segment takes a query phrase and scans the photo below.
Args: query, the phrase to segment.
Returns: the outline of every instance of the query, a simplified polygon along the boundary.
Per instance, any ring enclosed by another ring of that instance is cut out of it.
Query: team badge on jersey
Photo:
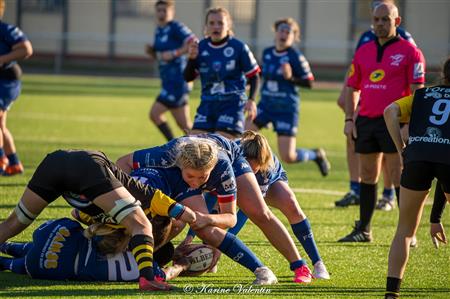
[[[385,74],[384,70],[380,69],[378,69],[374,71],[370,74],[370,81],[374,82],[378,82],[382,80],[385,76]]]
[[[420,62],[419,63],[415,63],[414,66],[413,79],[418,79],[423,77],[424,75],[424,64]]]
[[[404,59],[405,55],[401,54],[395,54],[397,55],[392,55],[390,56],[391,60],[392,60],[390,65],[395,66],[399,66],[401,62]]]
[[[234,49],[232,47],[228,47],[224,49],[224,53],[223,51],[225,57],[231,57],[234,53]]]

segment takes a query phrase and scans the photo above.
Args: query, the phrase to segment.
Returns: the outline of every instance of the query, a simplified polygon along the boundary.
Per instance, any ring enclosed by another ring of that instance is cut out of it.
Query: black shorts
[[[421,191],[430,190],[432,182],[434,178],[437,178],[440,182],[442,186],[442,190],[446,193],[450,193],[450,165],[439,163],[430,162],[424,161],[415,161],[411,162],[407,162],[404,166],[401,177],[401,186],[412,190]]]
[[[28,188],[50,203],[62,195],[68,193],[72,193],[85,196],[81,200],[88,201],[92,201],[100,195],[111,191],[124,185],[115,176],[111,170],[114,165],[103,153],[94,151],[73,151],[59,150],[47,155],[45,159],[40,163],[28,184]]]
[[[371,118],[362,116],[358,116],[355,123],[357,131],[357,137],[355,140],[355,152],[364,154],[384,152],[382,153],[396,153],[397,151],[395,145],[390,136],[388,131],[383,117]]]

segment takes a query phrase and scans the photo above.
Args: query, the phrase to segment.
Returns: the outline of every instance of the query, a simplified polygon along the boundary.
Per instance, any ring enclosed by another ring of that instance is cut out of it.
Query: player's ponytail
[[[241,138],[241,146],[244,155],[246,159],[256,162],[259,167],[259,171],[265,173],[275,166],[274,165],[272,154],[269,144],[266,138],[262,134],[252,131],[245,131]]]
[[[130,237],[123,228],[114,228],[105,224],[99,223],[94,223],[85,229],[83,234],[86,238],[91,239],[95,237],[100,236],[101,238],[96,239],[95,245],[97,250],[104,255],[110,254],[114,254],[125,251],[129,241]]]

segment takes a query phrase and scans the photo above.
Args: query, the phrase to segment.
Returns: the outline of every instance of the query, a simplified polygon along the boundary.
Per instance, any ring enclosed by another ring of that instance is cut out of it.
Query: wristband
[[[184,212],[185,210],[185,206],[181,204],[177,203],[174,203],[169,209],[169,211],[168,216],[177,219],[179,219]]]
[[[346,118],[345,121],[346,122],[350,121],[353,122],[353,118]]]

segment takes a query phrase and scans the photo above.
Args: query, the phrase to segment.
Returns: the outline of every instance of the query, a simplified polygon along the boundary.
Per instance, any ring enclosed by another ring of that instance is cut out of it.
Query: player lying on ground
[[[37,168],[18,204],[9,217],[0,224],[0,244],[15,236],[28,227],[47,205],[56,200],[59,196],[63,196],[70,205],[83,211],[97,220],[108,220],[116,224],[121,224],[130,236],[129,247],[139,266],[139,286],[141,290],[169,290],[170,286],[162,282],[155,281],[152,264],[154,244],[152,226],[141,207],[151,210],[156,214],[178,218],[186,222],[191,223],[195,221],[195,214],[188,208],[177,203],[152,186],[141,184],[122,171],[101,152],[93,151],[77,151],[59,150],[47,155]]]
[[[97,281],[139,281],[139,269],[133,255],[127,248],[130,237],[123,228],[114,228],[106,224],[96,223],[84,229],[79,222],[66,218],[46,221],[33,232],[33,242],[22,243],[6,242],[0,245],[0,252],[13,257],[0,257],[0,270],[8,270],[20,274],[27,274],[31,277],[38,279],[62,280]],[[153,265],[156,280],[171,280],[190,267],[189,259],[179,259],[177,263],[172,266],[161,270],[172,258],[174,251],[172,243],[161,244],[156,242]],[[167,238],[170,228],[170,217],[159,217],[152,220],[154,226],[163,228],[157,233],[167,236],[155,236],[155,240]]]

